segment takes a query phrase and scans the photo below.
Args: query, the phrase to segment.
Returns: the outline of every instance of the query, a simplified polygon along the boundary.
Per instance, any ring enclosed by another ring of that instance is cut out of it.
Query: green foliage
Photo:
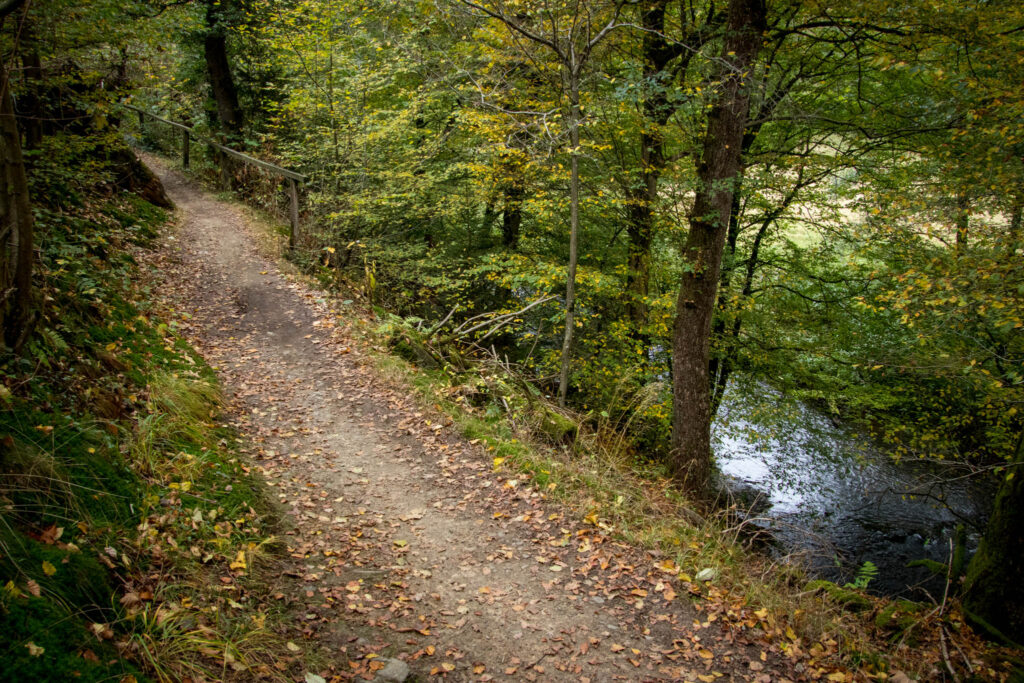
[[[1020,102],[1018,66],[994,58],[974,73],[953,58],[964,48],[995,55],[1012,49],[1019,11],[1002,5],[947,12],[912,4],[885,13],[890,33],[864,23],[875,7],[865,0],[823,17],[808,8],[774,8],[779,33],[767,37],[773,47],[755,75],[764,93],[756,103],[758,122],[746,147],[740,199],[727,249],[711,346],[718,385],[767,379],[787,398],[824,402],[830,413],[858,420],[898,455],[1000,460],[1020,426],[1019,269],[1004,227],[1012,199],[999,188],[1019,186],[1019,129],[1012,116]],[[296,260],[328,283],[350,288],[399,316],[438,321],[453,309],[453,325],[484,312],[508,313],[541,296],[560,296],[565,287],[568,209],[565,126],[557,60],[516,43],[498,23],[473,17],[448,4],[432,6],[308,1],[290,4],[247,3],[226,18],[255,146],[311,175]],[[715,84],[707,82],[717,43],[712,36],[683,70],[648,74],[640,34],[622,30],[595,59],[596,78],[584,84],[582,234],[571,404],[586,415],[597,405],[653,459],[665,452],[671,419],[667,379],[676,283],[685,266],[679,249],[694,178],[692,155]],[[164,53],[141,41],[139,49],[152,58],[146,98],[176,115],[199,122],[204,104],[191,95],[204,77],[197,50],[198,14],[178,9],[182,50]],[[564,317],[556,298],[485,341],[520,364],[540,392],[552,394]],[[652,266],[642,322],[628,315],[631,236],[625,228],[649,172],[639,160],[641,135],[656,135],[669,162],[660,168],[648,257]],[[954,217],[946,181],[969,189],[972,222],[970,247],[957,256],[948,247]],[[269,207],[281,207],[278,185],[254,176],[246,189]],[[832,49],[852,31],[859,36],[856,55]],[[665,30],[696,29],[670,8]],[[663,121],[643,107],[655,99],[667,113]],[[783,26],[820,23],[820,30],[788,32]],[[511,217],[518,221],[514,239],[502,231]],[[718,26],[710,15],[705,27],[713,37]],[[608,8],[593,2],[595,17]]]
[[[856,590],[864,590],[868,588],[870,583],[878,575],[878,567],[870,561],[865,561],[858,569],[852,582],[845,584],[844,587]]]
[[[805,591],[821,591],[830,597],[835,603],[852,612],[858,612],[871,609],[872,601],[856,590],[846,587],[842,587],[828,581],[816,580],[806,584]]]

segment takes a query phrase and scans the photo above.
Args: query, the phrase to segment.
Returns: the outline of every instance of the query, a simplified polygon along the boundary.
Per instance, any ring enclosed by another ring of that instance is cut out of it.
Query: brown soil
[[[382,658],[405,659],[418,679],[441,674],[449,680],[637,681],[642,680],[782,680],[789,663],[761,638],[759,625],[715,620],[653,554],[618,543],[546,500],[543,493],[492,465],[492,455],[460,438],[439,416],[417,405],[407,390],[377,377],[359,348],[346,334],[346,320],[332,311],[325,295],[287,277],[256,246],[264,236],[236,205],[215,199],[158,160],[147,158],[178,208],[178,227],[153,257],[163,279],[163,297],[188,318],[182,330],[220,374],[235,421],[251,445],[252,461],[281,505],[287,556],[275,570],[274,596],[287,607],[292,629],[283,635],[307,653],[325,678],[372,678]]]

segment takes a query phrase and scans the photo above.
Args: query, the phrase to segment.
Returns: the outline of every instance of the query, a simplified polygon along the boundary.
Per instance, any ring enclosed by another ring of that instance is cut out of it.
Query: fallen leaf
[[[247,570],[247,565],[244,551],[239,551],[234,561],[230,563],[229,568],[233,570]]]
[[[55,525],[51,525],[40,534],[40,540],[47,545],[53,545],[60,539],[64,531],[64,527],[58,527]]]

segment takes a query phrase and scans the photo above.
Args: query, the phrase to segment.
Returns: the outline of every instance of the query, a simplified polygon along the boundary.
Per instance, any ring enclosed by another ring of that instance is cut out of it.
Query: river
[[[729,388],[712,429],[716,460],[727,486],[745,500],[759,499],[747,522],[771,532],[773,553],[805,564],[812,575],[844,583],[868,560],[879,568],[868,589],[878,594],[916,599],[941,598],[944,581],[925,569],[905,567],[912,560],[922,558],[948,563],[951,540],[958,522],[966,523],[968,551],[975,550],[994,495],[990,487],[953,463],[936,463],[914,459],[897,462],[854,430],[837,423],[810,404],[783,401],[777,391],[762,385],[744,390]]]

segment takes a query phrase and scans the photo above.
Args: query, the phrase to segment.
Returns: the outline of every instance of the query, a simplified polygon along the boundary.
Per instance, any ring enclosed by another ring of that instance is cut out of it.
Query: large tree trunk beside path
[[[673,420],[671,466],[675,478],[687,491],[699,495],[705,493],[711,469],[710,424],[710,392],[708,374],[710,335],[725,240],[736,180],[741,166],[741,146],[750,108],[750,74],[761,45],[766,19],[766,7],[762,0],[730,0],[727,31],[720,60],[723,84],[710,112],[701,156],[697,165],[698,185],[694,205],[689,218],[690,229],[683,251],[685,265],[679,291],[673,335]]]

